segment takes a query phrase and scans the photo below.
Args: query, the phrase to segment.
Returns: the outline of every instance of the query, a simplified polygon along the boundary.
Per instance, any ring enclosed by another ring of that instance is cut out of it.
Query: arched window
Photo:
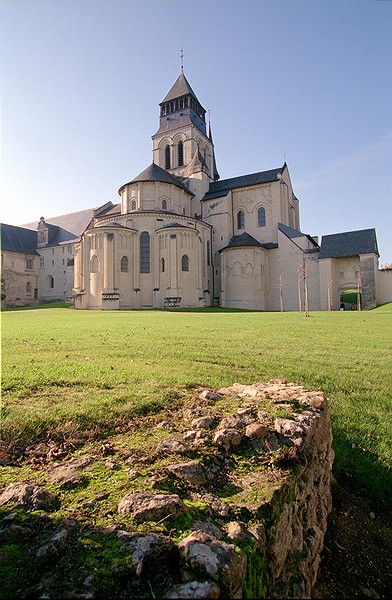
[[[168,145],[166,145],[165,150],[165,169],[170,169],[171,165],[170,160],[170,146]]]
[[[26,285],[26,295],[31,295],[32,290],[31,283],[32,282],[27,282]]]
[[[50,275],[48,275],[47,280],[47,289],[53,289],[54,287],[54,278]]]
[[[140,234],[140,273],[150,273],[150,236],[148,232],[145,231]]]
[[[183,255],[182,258],[181,263],[182,267],[182,271],[186,271],[185,272],[189,271],[189,259],[187,255]]]
[[[134,198],[131,203],[131,208],[132,212],[134,210],[136,210],[137,206],[136,200]]]
[[[181,139],[178,144],[178,166],[183,166],[184,162],[183,161],[183,142]]]
[[[266,224],[266,216],[265,209],[264,207],[260,207],[258,210],[258,227],[264,227]]]
[[[128,271],[128,258],[125,256],[124,256],[121,258],[120,267],[121,272],[127,273]]]
[[[237,228],[240,229],[244,229],[245,225],[245,222],[244,213],[241,209],[237,214]]]
[[[99,260],[97,255],[94,255],[91,259],[90,273],[95,273],[99,272]]]
[[[164,199],[162,201],[162,210],[167,210],[167,201],[168,200]]]
[[[161,272],[164,272],[165,270],[165,260],[162,256],[161,261]]]

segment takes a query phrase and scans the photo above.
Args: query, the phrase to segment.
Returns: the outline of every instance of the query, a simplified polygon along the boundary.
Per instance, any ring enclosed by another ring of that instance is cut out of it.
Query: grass
[[[181,403],[181,399],[195,386],[225,387],[235,382],[250,383],[282,377],[311,389],[322,389],[331,399],[335,457],[334,471],[339,483],[375,501],[390,505],[392,450],[391,411],[392,303],[370,311],[314,312],[306,319],[303,313],[266,313],[217,309],[162,311],[75,311],[61,304],[54,307],[48,305],[28,310],[7,310],[2,313],[2,402],[1,434],[3,446],[16,454],[30,444],[49,439],[64,439],[68,436],[81,440],[108,436],[125,427],[130,418]]]

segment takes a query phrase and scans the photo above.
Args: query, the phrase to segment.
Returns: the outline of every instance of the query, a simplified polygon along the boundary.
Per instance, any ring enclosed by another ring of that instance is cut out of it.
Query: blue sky
[[[264,0],[137,0],[1,0],[1,222],[17,225],[117,201],[119,186],[135,177],[152,162],[152,136],[158,128],[159,112],[158,106],[180,73],[180,51],[184,49],[184,72],[202,105],[210,112],[217,164],[222,179],[275,168],[287,161],[294,189],[301,206],[301,230],[313,236],[376,227],[381,265],[392,263],[392,165],[392,2],[385,0]]]

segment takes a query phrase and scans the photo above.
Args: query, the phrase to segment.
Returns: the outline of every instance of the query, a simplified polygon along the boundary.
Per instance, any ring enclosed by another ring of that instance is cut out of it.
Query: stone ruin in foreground
[[[134,579],[127,597],[198,598],[310,598],[317,576],[331,502],[331,472],[333,457],[329,401],[321,391],[308,391],[301,386],[278,379],[252,385],[235,384],[231,387],[217,390],[199,389],[187,407],[155,425],[157,444],[147,458],[139,448],[121,456],[112,455],[110,459],[117,468],[128,468],[129,488],[116,505],[117,517],[129,523],[130,517],[137,527],[112,527],[112,534],[130,557],[129,577]],[[77,486],[81,477],[94,463],[94,457],[66,460],[48,464],[45,475],[48,482],[60,488]],[[16,483],[7,487],[0,496],[0,506],[9,503],[29,509],[42,507],[56,498],[38,486]],[[56,531],[36,552],[36,557],[44,560],[62,551],[71,538],[72,523]],[[72,597],[99,597],[93,575],[81,594]],[[151,523],[162,524],[173,523],[167,534],[153,531]],[[91,497],[80,509],[95,505]],[[143,532],[143,524],[149,522],[149,529]],[[141,476],[147,465],[148,478]],[[181,530],[181,536],[175,529],[177,521]],[[45,597],[53,597],[47,589]],[[95,500],[105,503],[106,497]]]

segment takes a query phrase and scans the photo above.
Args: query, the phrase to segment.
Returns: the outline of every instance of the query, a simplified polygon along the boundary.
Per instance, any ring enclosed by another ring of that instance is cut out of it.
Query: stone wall
[[[48,461],[35,483],[19,481],[8,485],[0,492],[0,507],[11,512],[0,523],[0,537],[6,538],[22,528],[13,522],[18,507],[28,511],[66,511],[64,490],[84,488],[84,501],[78,506],[81,512],[100,506],[104,514],[116,513],[116,525],[104,530],[109,545],[118,544],[114,557],[115,563],[105,576],[108,585],[119,579],[119,556],[129,556],[118,597],[152,597],[175,598],[309,598],[316,580],[331,503],[330,481],[333,458],[329,400],[319,391],[309,392],[301,386],[281,380],[249,385],[236,384],[218,390],[200,389],[176,411],[170,410],[170,418],[154,423],[153,431],[154,446],[147,455],[148,443],[125,454],[116,453],[114,444],[101,444],[111,458],[105,465],[116,473],[127,472],[126,490],[123,483],[116,506],[110,503],[109,493],[89,497],[85,479],[99,461],[96,455]],[[72,566],[72,556],[77,556],[81,546],[86,561],[86,546],[91,545],[91,538],[83,539],[84,526],[78,527],[73,509],[73,519],[66,519],[57,528],[55,516],[46,521],[45,537],[35,538],[32,530],[29,534],[28,562],[32,565],[31,586],[23,597],[101,597],[107,595],[90,555],[91,574],[78,582],[78,568]],[[67,554],[71,572],[63,574],[58,582],[53,571],[60,556]],[[102,559],[95,545],[91,550],[100,569],[107,556],[101,547]],[[147,424],[138,419],[137,427],[142,427],[145,440],[148,436]],[[148,478],[143,472],[148,464]]]

